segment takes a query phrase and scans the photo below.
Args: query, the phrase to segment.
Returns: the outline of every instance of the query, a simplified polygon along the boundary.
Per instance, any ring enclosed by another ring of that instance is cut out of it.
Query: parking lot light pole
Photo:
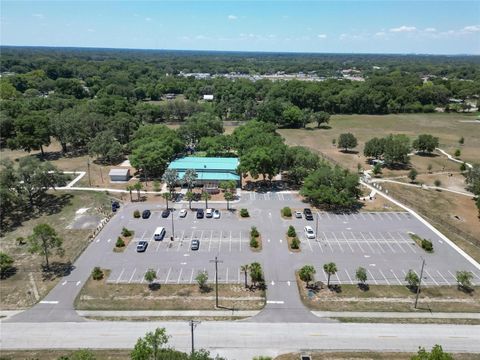
[[[422,280],[425,263],[425,259],[423,257],[422,260],[422,265],[420,274],[419,283],[417,289],[416,297],[415,302],[414,308],[416,309],[417,307],[418,300],[420,292],[420,288]]]
[[[172,239],[170,240],[174,240],[175,236],[174,229],[174,211],[173,213],[174,208],[172,208],[171,216],[171,220],[172,224],[171,223],[172,229]]]
[[[318,222],[319,214],[320,213],[316,212],[316,229],[315,234],[317,242],[318,240]]]
[[[214,260],[210,260],[210,263],[215,263],[215,279],[216,297],[216,306],[218,309],[219,304],[218,303],[218,263],[223,263],[223,261],[219,260],[218,261],[217,255]]]

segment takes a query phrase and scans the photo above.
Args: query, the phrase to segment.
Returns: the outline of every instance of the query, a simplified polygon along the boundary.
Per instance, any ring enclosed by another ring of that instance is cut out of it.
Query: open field
[[[76,309],[83,310],[128,310],[132,309],[139,310],[215,310],[215,297],[214,284],[210,286],[202,292],[197,284],[160,284],[152,291],[147,284],[107,284],[105,280],[95,281],[90,278],[81,291],[75,302]],[[258,310],[263,308],[265,303],[265,292],[261,290],[252,291],[239,284],[219,284],[219,303],[222,307],[233,308],[237,310]]]
[[[302,301],[310,310],[335,311],[414,311],[415,293],[411,291],[405,286],[386,286],[370,285],[368,291],[363,291],[355,285],[342,285],[338,291],[332,291],[326,288],[309,294],[303,282],[297,281]],[[480,290],[477,286],[474,291],[468,293],[461,291],[456,286],[436,286],[432,287],[422,287],[418,304],[418,311],[445,312],[480,312]]]
[[[70,356],[75,351],[71,350],[30,350],[8,351],[2,350],[1,355],[1,360],[25,360],[29,359],[42,360],[52,360],[57,359],[64,356]],[[94,354],[96,360],[130,360],[130,350],[122,350],[111,349],[107,350],[94,350],[90,351]]]
[[[109,209],[110,200],[104,193],[78,192],[71,194],[51,191],[57,200],[51,211],[24,221],[20,226],[5,234],[0,240],[1,250],[12,256],[15,261],[16,272],[6,279],[0,280],[0,300],[2,309],[19,309],[29,307],[46,295],[49,291],[69,269],[74,260],[84,249],[88,243],[88,237],[104,216],[98,209],[102,207]],[[44,259],[41,255],[28,253],[28,245],[17,245],[17,238],[22,237],[26,239],[32,232],[33,227],[41,223],[46,223],[52,226],[64,241],[63,246],[65,253],[64,257],[50,256],[50,262],[56,271],[51,273],[45,273],[40,270]],[[78,209],[83,209],[78,213]]]
[[[478,134],[480,130],[480,123],[461,122],[465,120],[472,120],[476,118],[475,114],[459,114],[433,113],[431,114],[406,114],[384,115],[333,115],[330,121],[329,128],[291,129],[281,129],[277,131],[286,139],[286,143],[290,145],[299,145],[306,146],[319,151],[332,158],[351,170],[356,170],[358,162],[365,168],[369,168],[363,155],[363,147],[365,142],[374,137],[382,137],[394,133],[404,133],[413,139],[419,134],[426,133],[439,137],[439,147],[450,153],[454,152],[456,148],[460,148],[462,152],[461,159],[470,162],[478,161],[478,154],[480,150],[480,138]],[[441,171],[445,165],[444,171],[458,170],[458,165],[439,156],[426,157],[412,156],[412,165],[420,172],[424,172],[429,162],[433,166],[432,171]],[[332,145],[332,139],[338,139],[339,135],[351,131],[357,138],[359,143],[356,149],[359,154],[347,154],[340,152],[338,148]],[[464,146],[459,146],[458,141],[462,135],[466,140]],[[392,175],[386,170],[384,175]]]

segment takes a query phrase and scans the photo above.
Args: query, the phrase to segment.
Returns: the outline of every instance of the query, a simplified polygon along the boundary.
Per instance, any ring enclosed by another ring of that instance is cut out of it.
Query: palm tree
[[[133,202],[132,195],[132,191],[134,190],[134,186],[132,185],[127,185],[126,190],[129,191],[130,197],[130,201]]]
[[[247,264],[243,265],[242,265],[240,269],[242,270],[240,271],[244,272],[244,274],[245,288],[249,287],[248,286],[248,282],[247,278],[248,272],[250,268],[251,267]]]
[[[183,177],[183,180],[187,185],[189,191],[195,184],[195,180],[196,180],[198,176],[195,170],[191,169],[187,169]]]
[[[314,275],[316,272],[315,268],[311,265],[305,265],[300,269],[299,274],[300,279],[306,283],[306,287],[308,288],[309,282],[314,280]]]
[[[191,191],[187,191],[186,195],[185,193],[185,198],[188,202],[189,200],[189,208],[191,211],[191,203],[195,198],[195,194]]]
[[[166,206],[167,210],[169,209],[168,202],[168,201],[172,199],[172,194],[168,192],[164,192],[166,193],[162,193],[161,195],[166,201]]]
[[[256,286],[257,282],[259,282],[263,280],[263,274],[261,264],[257,262],[253,262],[255,263],[250,264],[250,275],[253,285]]]
[[[226,191],[224,194],[224,198],[227,202],[227,210],[229,210],[229,202],[233,200],[234,200],[234,196],[230,191]]]
[[[142,190],[143,186],[143,184],[139,181],[137,182],[133,185],[133,189],[137,191],[137,198],[139,202],[140,200],[140,191]]]
[[[208,201],[211,197],[211,196],[208,192],[204,191],[201,196],[202,200],[205,200],[206,206],[205,208],[208,208]]]
[[[335,263],[331,262],[330,263],[324,264],[323,268],[326,273],[327,273],[328,277],[327,283],[327,287],[329,287],[331,275],[336,273],[337,272],[337,268]]]

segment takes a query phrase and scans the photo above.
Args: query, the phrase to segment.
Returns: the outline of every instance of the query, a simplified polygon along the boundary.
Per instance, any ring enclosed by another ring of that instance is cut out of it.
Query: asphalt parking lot
[[[330,278],[332,283],[355,284],[355,270],[360,266],[366,267],[369,284],[404,285],[405,275],[409,269],[420,272],[422,257],[426,262],[422,283],[429,285],[456,285],[455,273],[459,270],[470,270],[474,275],[473,283],[480,283],[480,272],[454,249],[407,212],[364,212],[352,214],[314,213],[314,221],[308,221],[304,218],[287,220],[280,217],[280,209],[287,205],[296,210],[304,206],[293,194],[265,193],[245,193],[242,202],[236,208],[247,207],[251,215],[250,219],[240,219],[236,213],[225,210],[225,205],[209,204],[221,209],[221,219],[196,219],[195,212],[189,210],[185,218],[179,218],[179,208],[189,208],[187,203],[175,203],[175,211],[167,218],[160,217],[164,205],[131,204],[121,208],[116,216],[126,228],[136,231],[133,240],[122,253],[105,252],[102,266],[112,270],[107,281],[115,283],[144,283],[143,277],[148,268],[157,271],[157,281],[164,284],[193,283],[198,272],[207,270],[210,282],[214,281],[215,266],[212,261],[216,257],[223,262],[218,265],[218,278],[221,283],[243,283],[243,274],[239,271],[242,265],[257,261],[273,269],[265,269],[267,281],[277,285],[295,282],[295,270],[306,264],[313,264],[317,271],[315,279],[326,282],[327,276],[323,270],[323,264],[333,261],[337,264],[338,272]],[[292,253],[288,251],[285,235],[289,224],[294,226],[301,241],[301,253]],[[264,250],[260,253],[251,251],[249,245],[249,234],[251,226],[255,226],[261,231]],[[113,227],[109,224],[93,243],[110,242],[113,250],[116,237],[120,235],[121,227]],[[434,245],[434,253],[426,253],[409,237],[411,232],[431,240]],[[149,219],[133,219],[133,209],[148,209],[152,211]],[[153,232],[161,226],[166,228],[165,240],[153,241]],[[306,225],[311,226],[317,234],[315,239],[307,239],[303,231]],[[148,241],[148,247],[144,253],[136,253],[136,243],[141,240]],[[191,250],[191,239],[197,239],[201,242],[198,250]],[[174,241],[169,240],[172,235],[172,215],[173,219]],[[197,206],[204,207],[204,203],[198,202]]]

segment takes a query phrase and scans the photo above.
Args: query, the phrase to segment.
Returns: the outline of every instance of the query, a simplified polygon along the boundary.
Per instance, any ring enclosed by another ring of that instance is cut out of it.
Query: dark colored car
[[[118,208],[119,209],[120,207],[120,203],[117,201],[113,201],[111,205],[112,209],[112,212],[116,212]]]
[[[199,249],[200,241],[197,239],[193,239],[191,242],[191,250],[197,250]]]
[[[137,252],[145,252],[148,245],[148,242],[144,240],[142,240],[138,242],[136,249]]]
[[[303,212],[304,212],[305,219],[308,220],[313,220],[313,215],[310,209],[309,208],[305,208]]]
[[[163,210],[161,214],[162,218],[167,218],[170,214],[170,210],[168,209],[164,209],[166,210]]]
[[[150,217],[151,213],[151,211],[149,210],[144,210],[142,213],[142,218],[144,219],[148,219]]]
[[[204,218],[204,213],[203,209],[197,209],[196,213],[196,217],[197,219],[201,219]]]

